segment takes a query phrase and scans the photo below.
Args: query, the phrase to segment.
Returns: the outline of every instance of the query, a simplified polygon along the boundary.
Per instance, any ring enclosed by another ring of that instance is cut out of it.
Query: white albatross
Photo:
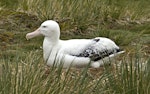
[[[124,51],[120,50],[120,48],[111,40],[107,38],[102,37],[98,37],[91,39],[78,39],[64,40],[60,40],[60,28],[58,23],[52,20],[48,20],[44,22],[43,22],[39,28],[33,32],[27,34],[26,36],[27,40],[39,35],[43,35],[44,36],[43,47],[43,51],[44,59],[47,65],[50,66],[56,65],[57,66],[63,63],[63,68],[68,68],[70,65],[76,67],[82,67],[88,65],[89,63],[91,67],[96,68],[100,67],[104,62],[108,62],[112,58],[119,54],[124,53]]]

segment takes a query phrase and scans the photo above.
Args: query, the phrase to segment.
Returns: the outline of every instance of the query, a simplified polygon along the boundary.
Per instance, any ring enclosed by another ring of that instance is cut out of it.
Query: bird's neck
[[[55,37],[51,36],[53,37],[45,37],[44,40],[47,44],[54,45],[58,43],[59,41],[59,37]]]
[[[57,39],[53,40],[46,37],[44,39],[43,45],[44,59],[47,63],[47,61],[51,56],[53,56],[51,57],[55,56],[56,53],[58,48],[56,47],[60,47],[56,45],[59,45],[59,39],[55,40]]]

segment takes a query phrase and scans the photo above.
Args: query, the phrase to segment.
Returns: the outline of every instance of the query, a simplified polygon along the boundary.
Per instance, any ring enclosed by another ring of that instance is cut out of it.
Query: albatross
[[[42,35],[44,36],[43,47],[43,56],[45,61],[48,66],[56,66],[63,65],[63,68],[67,68],[71,66],[76,67],[81,67],[89,65],[93,68],[98,68],[106,62],[108,62],[113,58],[118,55],[122,53],[124,53],[124,51],[119,48],[115,43],[115,42],[110,39],[103,37],[98,37],[91,39],[79,39],[61,40],[60,37],[60,28],[59,24],[55,21],[51,20],[46,20],[48,21],[44,21],[38,29],[33,32],[29,33],[26,34],[26,39],[28,40],[37,36]]]

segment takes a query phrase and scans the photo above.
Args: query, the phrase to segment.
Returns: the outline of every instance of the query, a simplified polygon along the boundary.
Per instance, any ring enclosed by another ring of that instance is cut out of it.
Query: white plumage
[[[62,64],[64,68],[68,68],[69,66],[82,67],[88,65],[90,62],[90,66],[96,68],[100,67],[104,62],[106,62],[115,56],[124,52],[125,51],[121,51],[117,45],[111,40],[107,38],[102,37],[98,37],[91,39],[78,39],[64,40],[60,40],[60,28],[57,22],[56,22],[52,20],[48,20],[44,22],[43,22],[39,28],[35,31],[27,34],[25,38],[29,39],[42,34],[45,37],[43,43],[43,51],[44,59],[47,64],[47,65],[51,66],[55,64],[56,66]]]

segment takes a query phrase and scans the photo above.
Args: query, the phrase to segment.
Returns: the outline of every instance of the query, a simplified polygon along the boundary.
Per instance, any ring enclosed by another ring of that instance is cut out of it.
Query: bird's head
[[[39,28],[33,32],[29,33],[26,34],[26,39],[28,40],[37,36],[42,35],[45,37],[49,38],[50,39],[59,39],[60,33],[60,29],[59,25],[56,21],[50,20],[46,20],[48,21],[43,22]]]

